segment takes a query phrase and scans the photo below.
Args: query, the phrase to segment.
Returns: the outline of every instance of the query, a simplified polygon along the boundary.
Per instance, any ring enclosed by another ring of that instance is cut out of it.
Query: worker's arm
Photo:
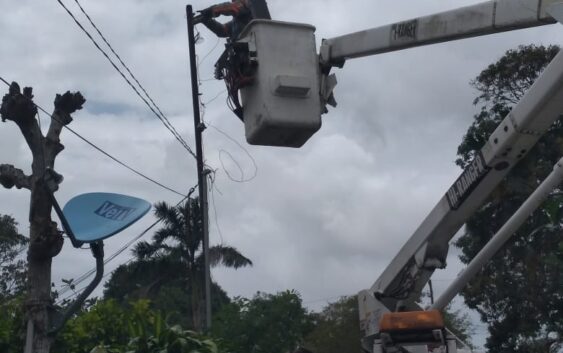
[[[236,17],[249,11],[249,9],[246,5],[246,1],[238,1],[236,2],[226,2],[211,6],[199,12],[202,14],[196,18],[196,23],[200,22],[204,24],[205,26],[219,37],[229,37],[231,33],[231,25],[232,21],[222,24],[213,19],[222,15]]]
[[[213,18],[218,17],[222,15],[229,16],[238,16],[241,12],[248,11],[248,7],[241,1],[235,2],[226,2],[214,5],[202,11],[201,12],[204,17],[209,17]]]
[[[231,22],[228,22],[224,24],[222,24],[215,20],[211,18],[205,18],[200,22],[203,24],[211,31],[217,36],[222,38],[229,37],[230,35]]]

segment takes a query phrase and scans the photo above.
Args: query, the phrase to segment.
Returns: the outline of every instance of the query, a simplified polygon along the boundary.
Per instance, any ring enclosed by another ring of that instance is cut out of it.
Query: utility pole
[[[189,52],[192,94],[193,110],[197,163],[198,181],[200,202],[203,228],[203,247],[205,274],[204,277],[205,299],[205,326],[208,330],[211,326],[211,306],[210,283],[209,246],[208,204],[207,195],[207,174],[204,166],[203,157],[202,134],[206,127],[201,120],[199,105],[199,92],[196,57],[195,53],[194,18],[193,10],[191,5],[187,5],[186,9],[189,43]]]

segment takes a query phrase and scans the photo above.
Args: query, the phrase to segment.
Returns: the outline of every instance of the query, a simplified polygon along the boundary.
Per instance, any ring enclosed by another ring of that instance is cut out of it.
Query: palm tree
[[[152,288],[156,288],[165,283],[182,277],[186,280],[188,293],[191,293],[192,320],[194,329],[201,330],[203,315],[204,261],[202,249],[203,243],[203,230],[199,198],[189,198],[184,205],[175,207],[162,202],[155,204],[155,215],[164,222],[164,227],[155,232],[151,242],[142,241],[137,244],[133,252],[138,261],[154,265],[153,269],[159,274],[154,280]],[[209,248],[209,262],[212,267],[220,265],[236,269],[252,265],[251,260],[242,255],[236,248],[220,244]]]

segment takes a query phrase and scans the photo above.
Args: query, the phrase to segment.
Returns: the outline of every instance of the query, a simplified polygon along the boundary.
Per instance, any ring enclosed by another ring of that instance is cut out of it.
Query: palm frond
[[[159,244],[157,245],[165,244],[166,240],[171,239],[178,241],[177,237],[177,233],[179,233],[173,227],[169,226],[165,226],[164,228],[161,228],[156,231],[155,232],[152,238],[153,242],[154,245]]]
[[[132,251],[132,252],[136,258],[140,260],[144,260],[148,259],[152,257],[157,253],[160,248],[154,244],[149,243],[146,241],[140,241],[140,242],[136,244]]]
[[[236,248],[230,246],[218,245],[209,248],[209,258],[210,266],[215,266],[222,265],[226,267],[237,269],[241,267],[252,266],[252,261],[246,257],[241,254]]]
[[[176,207],[170,205],[165,202],[159,202],[155,204],[155,210],[154,212],[156,217],[163,220],[164,224],[167,226],[171,226],[171,228],[183,228],[183,223],[181,218],[181,214],[180,210]]]

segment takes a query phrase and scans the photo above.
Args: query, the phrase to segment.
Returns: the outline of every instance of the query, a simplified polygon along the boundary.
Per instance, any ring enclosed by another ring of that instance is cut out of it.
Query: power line
[[[129,241],[111,255],[108,258],[104,259],[104,265],[108,263],[114,259],[126,250],[131,245],[142,237],[149,231],[157,225],[163,219],[159,219],[152,224],[142,232],[138,235]],[[75,280],[72,281],[71,284],[63,288],[59,294],[61,295],[72,289],[71,285],[75,286],[81,283],[94,274],[95,274],[96,270],[97,269],[93,268],[80,276]]]
[[[224,166],[220,157],[220,161],[227,176],[233,181],[240,183],[245,183],[255,179],[258,173],[258,167],[256,161],[250,152],[235,139],[228,134],[222,130],[211,124],[207,124],[212,128],[225,137],[235,144],[242,150],[244,151],[251,161],[254,167],[254,171],[253,175],[249,178],[244,179],[244,173],[241,180],[237,180],[231,177]],[[238,165],[238,168],[242,170],[240,166],[236,161],[231,154],[224,150],[222,151],[226,153],[230,156],[234,163]],[[220,156],[221,152],[220,150]]]
[[[90,141],[68,126],[63,124],[55,117],[40,106],[35,103],[31,101],[38,109],[49,116],[54,120],[62,124],[64,128],[65,128],[80,139],[85,142],[92,147],[112,160],[136,174],[156,185],[160,186],[162,188],[181,196],[185,196],[185,195],[159,182],[154,179],[149,177],[137,170],[131,167],[125,163],[110,154]],[[0,76],[0,81],[4,82],[6,85],[11,86],[4,78]]]
[[[98,50],[99,50],[137,95],[154,114],[172,134],[179,143],[195,158],[197,157],[185,140],[180,135],[162,112],[150,97],[146,91],[119,57],[119,60],[142,90],[146,95],[149,100],[153,103],[154,107],[153,107],[118,67],[105,51],[100,46],[97,42],[78,20],[70,10],[63,4],[61,0],[56,0],[66,11],[73,20],[92,42]],[[98,33],[103,37],[105,42],[109,45],[98,29]],[[87,16],[93,26],[94,25],[89,16]],[[82,7],[80,6],[84,14],[86,14]],[[113,50],[111,47],[112,52],[117,56]]]
[[[213,178],[210,174],[209,176],[211,187],[212,207],[213,207],[215,224],[219,235],[221,240],[221,244],[224,244],[224,241],[222,231],[219,224],[218,218],[218,214],[216,206],[214,191],[215,187],[214,183],[215,181],[214,176]]]
[[[206,102],[200,104],[204,106],[204,107],[217,99],[226,92],[227,92],[227,89],[224,89],[219,92],[211,99]]]
[[[146,90],[129,68],[120,57],[106,38],[95,24],[91,18],[81,5],[78,0],[74,0],[82,12],[99,35],[105,43],[121,64],[126,70],[139,87],[156,109],[160,115],[172,129],[175,134],[179,137],[186,146],[188,144],[183,140],[181,136],[167,118],[156,103],[154,101]]]
[[[80,287],[81,288],[75,290],[73,289],[72,288],[73,292],[68,296],[64,298],[57,300],[56,304],[59,305],[68,300],[79,295],[80,292],[88,287],[88,285],[84,285],[86,286]],[[113,274],[113,273],[118,268],[123,265],[127,265],[129,263],[133,261],[133,259],[129,259],[129,260],[119,265],[111,271],[102,276],[102,280],[107,277]],[[59,296],[63,294],[58,292]]]
[[[104,260],[104,265],[108,263],[113,260],[152,229],[163,220],[163,218],[159,218],[142,232],[130,240],[117,250],[114,253]],[[61,295],[71,290],[71,285],[75,286],[79,284],[96,273],[95,267],[79,276],[68,285],[64,287],[58,295]],[[177,207],[188,198],[189,198],[194,191],[198,186],[197,184],[191,188],[187,195],[174,206]]]

